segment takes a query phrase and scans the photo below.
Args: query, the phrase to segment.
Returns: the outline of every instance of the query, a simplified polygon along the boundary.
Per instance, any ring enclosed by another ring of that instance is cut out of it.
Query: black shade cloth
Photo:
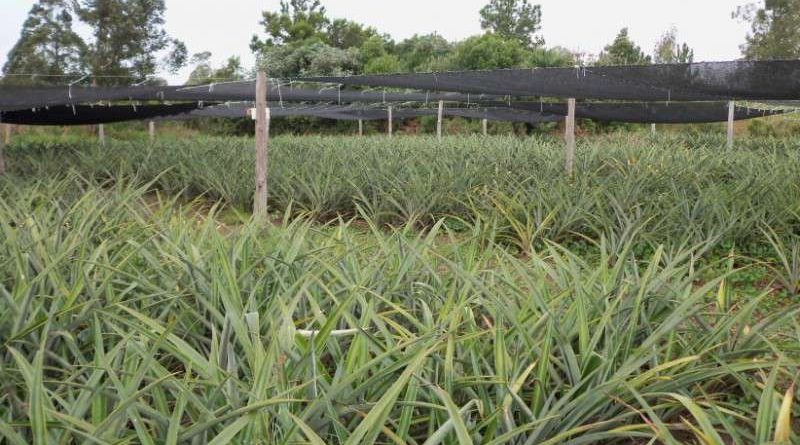
[[[746,61],[634,66],[560,68],[546,68],[381,75],[366,75],[343,77],[309,77],[301,80],[351,85],[499,95],[557,97],[567,98],[660,101],[766,100],[800,100],[800,60],[782,61]]]
[[[255,82],[240,82],[193,87],[167,86],[91,87],[78,86],[48,87],[17,87],[6,85],[0,85],[0,111],[6,111],[62,105],[128,101],[175,101],[216,102],[239,101],[252,101],[255,95]],[[497,99],[496,96],[449,93],[442,94],[428,93],[408,93],[340,90],[336,88],[330,89],[305,89],[271,86],[268,92],[268,102],[273,105],[285,102],[323,102],[343,104],[348,103],[427,103],[439,101],[473,103],[483,100]]]
[[[325,102],[341,104],[358,103],[401,103],[405,102],[428,103],[441,101],[454,102],[473,103],[484,100],[497,99],[497,95],[449,93],[414,93],[344,90],[337,88],[309,89],[270,85],[268,93],[268,101],[273,104],[284,102]],[[235,82],[189,87],[183,87],[167,95],[177,100],[249,101],[253,100],[255,91],[255,81],[250,81]]]
[[[322,106],[287,107],[270,108],[270,115],[274,118],[301,116],[314,117],[337,120],[363,120],[368,121],[387,120],[389,116],[388,108],[369,108],[346,106],[324,105]],[[519,110],[507,108],[451,108],[445,107],[443,111],[445,116],[478,119],[486,119],[495,121],[520,122],[535,124],[563,120],[563,116],[551,114],[544,114],[530,110]],[[238,118],[247,117],[247,111],[254,105],[248,103],[244,104],[227,104],[196,110],[180,116],[164,118],[169,119],[176,118],[180,120],[205,117],[224,118]],[[392,110],[392,118],[398,120],[427,116],[434,116],[438,115],[438,110],[433,108],[401,108]]]
[[[576,103],[576,118],[587,119],[603,122],[654,123],[666,124],[727,122],[729,110],[728,102],[651,103],[646,101],[638,103]],[[511,108],[539,111],[545,113],[567,115],[567,105],[563,103],[513,102]],[[744,120],[780,114],[784,111],[752,108],[737,106],[735,109],[734,120]]]
[[[49,125],[60,126],[89,125],[151,119],[159,117],[178,115],[197,109],[198,105],[194,103],[187,104],[127,106],[88,106],[84,105],[72,106],[60,106],[45,108],[0,112],[0,122],[9,124],[45,126]]]

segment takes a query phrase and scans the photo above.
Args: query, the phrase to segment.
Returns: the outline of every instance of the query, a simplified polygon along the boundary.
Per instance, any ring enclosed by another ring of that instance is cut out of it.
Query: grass
[[[792,277],[792,230],[796,230],[797,157],[789,146],[743,147],[723,158],[702,142],[662,141],[671,151],[633,141],[605,140],[581,150],[582,177],[571,183],[561,178],[555,141],[452,139],[440,148],[433,141],[398,138],[396,148],[376,139],[276,139],[271,173],[275,210],[284,214],[282,224],[265,226],[229,209],[246,204],[248,140],[169,141],[141,153],[124,143],[114,143],[105,154],[90,146],[58,143],[11,147],[13,175],[0,181],[0,292],[0,335],[4,357],[0,371],[0,435],[6,443],[362,443],[451,444],[726,443],[761,444],[792,441],[800,340],[799,307],[777,276]],[[222,200],[199,216],[178,197],[162,198],[177,191]],[[327,198],[313,201],[294,190],[317,189]],[[745,277],[755,271],[773,274],[767,282]],[[785,304],[773,307],[776,282]],[[684,201],[694,210],[686,213],[671,207]],[[223,222],[240,222],[234,230],[220,230]],[[213,196],[211,184],[230,187]],[[169,193],[154,201],[153,189]]]

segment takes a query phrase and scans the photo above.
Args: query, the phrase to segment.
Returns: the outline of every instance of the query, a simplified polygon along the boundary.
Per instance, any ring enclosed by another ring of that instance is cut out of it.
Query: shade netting
[[[780,61],[745,61],[635,66],[520,69],[379,75],[339,76],[310,77],[301,80],[350,85],[498,95],[555,97],[585,99],[601,99],[659,101],[767,100],[800,100],[800,60]]]
[[[198,108],[197,103],[183,103],[185,104],[163,105],[90,106],[86,105],[66,106],[58,106],[43,108],[0,112],[0,122],[10,124],[44,126],[58,126],[89,125],[151,119],[161,117],[182,115]]]

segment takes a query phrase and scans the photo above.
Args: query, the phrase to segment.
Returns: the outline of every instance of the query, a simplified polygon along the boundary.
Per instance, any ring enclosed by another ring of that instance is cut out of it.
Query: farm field
[[[789,424],[800,353],[800,139],[741,138],[732,150],[715,136],[623,134],[581,139],[573,178],[563,174],[563,143],[557,138],[449,137],[440,142],[429,137],[279,137],[271,139],[269,165],[270,222],[252,219],[254,144],[249,138],[181,138],[110,140],[105,148],[80,138],[20,137],[5,149],[9,173],[0,180],[0,311],[0,335],[6,347],[3,365],[0,428],[7,443],[28,443],[5,418],[21,419],[29,412],[31,433],[54,443],[228,443],[381,443],[412,444],[769,443]]]

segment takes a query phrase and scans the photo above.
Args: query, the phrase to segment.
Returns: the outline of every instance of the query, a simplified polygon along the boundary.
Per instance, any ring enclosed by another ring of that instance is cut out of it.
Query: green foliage
[[[38,0],[32,7],[23,26],[20,38],[8,54],[8,58],[3,68],[3,72],[9,74],[40,74],[46,76],[36,79],[38,83],[55,81],[63,84],[63,79],[46,78],[47,75],[60,75],[81,73],[85,66],[83,55],[87,48],[82,39],[73,29],[73,17],[69,9],[63,6],[62,1],[50,0]],[[13,82],[18,83],[26,78],[14,77]]]
[[[195,66],[186,83],[188,85],[199,85],[222,81],[230,81],[241,80],[245,78],[245,73],[238,56],[228,58],[224,65],[216,69],[211,66],[210,61],[212,54],[208,52],[194,54],[190,62]]]
[[[537,35],[541,28],[542,11],[540,5],[531,5],[528,0],[491,0],[480,12],[481,25],[484,30],[508,39],[517,40],[527,47],[533,47],[545,45],[542,37]]]
[[[271,46],[259,54],[259,66],[267,71],[273,78],[289,78],[304,75],[324,75],[351,74],[357,72],[361,66],[359,49],[353,48],[345,50],[333,47],[321,42],[317,42],[299,46]]]
[[[640,47],[630,39],[628,27],[622,29],[616,37],[613,43],[606,46],[599,56],[597,62],[598,65],[644,65],[651,63],[651,57],[645,54]]]
[[[261,23],[268,37],[263,41],[254,35],[251,44],[251,49],[255,52],[261,52],[270,46],[299,43],[311,40],[318,41],[325,41],[325,32],[330,22],[326,16],[326,12],[319,0],[281,0],[279,12],[263,11]]]
[[[345,49],[357,47],[362,47],[366,41],[373,37],[378,35],[378,31],[372,27],[366,27],[358,23],[344,19],[335,19],[330,24],[326,32],[327,43],[336,48]]]
[[[694,51],[685,43],[679,43],[677,37],[677,29],[673,27],[662,35],[656,45],[653,59],[654,63],[659,64],[686,63],[692,63],[694,59]]]
[[[165,67],[174,72],[185,64],[187,57],[185,44],[170,38],[164,28],[165,0],[75,0],[74,7],[80,19],[91,28],[93,39],[88,44],[86,62],[94,75],[130,76],[134,78],[144,79],[156,73],[159,67]],[[165,60],[158,60],[160,52],[173,48]],[[116,81],[98,78],[98,82],[109,83]]]
[[[4,358],[1,373],[0,435],[6,443],[278,443],[351,444],[394,443],[491,444],[742,443],[763,445],[774,438],[792,440],[791,381],[797,373],[796,305],[752,319],[762,296],[725,311],[714,310],[713,296],[726,274],[716,274],[698,284],[708,270],[694,260],[703,253],[703,245],[636,254],[629,241],[616,244],[599,238],[595,257],[583,258],[554,243],[521,257],[492,242],[494,228],[471,224],[464,234],[455,234],[439,223],[422,233],[407,225],[385,230],[368,219],[315,226],[306,219],[284,218],[280,228],[245,218],[233,228],[219,222],[219,209],[194,202],[184,206],[121,173],[103,184],[62,173],[52,177],[0,179],[0,258],[0,314]]]
[[[753,3],[738,8],[733,16],[751,24],[751,30],[746,39],[746,43],[740,47],[746,59],[755,60],[786,59],[794,59],[800,57],[800,0],[766,0],[762,6]]]
[[[564,177],[561,138],[447,137],[441,144],[433,137],[290,137],[276,137],[271,140],[269,172],[272,208],[283,211],[289,208],[310,213],[321,220],[357,215],[359,206],[378,223],[402,224],[416,221],[427,226],[444,216],[496,224],[507,241],[518,237],[508,230],[516,224],[495,203],[517,201],[515,219],[534,217],[542,222],[553,213],[540,238],[568,244],[603,235],[610,239],[623,237],[635,227],[643,241],[673,246],[719,237],[719,241],[734,243],[742,250],[765,243],[762,229],[768,225],[778,233],[795,233],[800,212],[800,152],[797,139],[737,139],[737,148],[719,157],[726,143],[720,127],[715,134],[690,136],[612,134],[580,142],[576,164],[582,173],[573,180]],[[149,180],[168,193],[201,194],[240,209],[249,208],[252,198],[253,139],[158,139],[154,145],[142,148],[139,142],[111,141],[105,149],[88,144],[60,146],[52,141],[42,145],[12,145],[6,149],[8,167],[13,171],[46,177],[72,167],[86,177],[109,180],[116,169]]]
[[[536,48],[530,51],[529,59],[527,65],[533,67],[573,67],[576,63],[576,55],[564,48],[558,47],[553,48]]]
[[[408,72],[419,72],[432,71],[432,66],[446,58],[451,53],[453,45],[440,35],[434,33],[426,35],[416,35],[403,41],[397,45],[396,52],[401,61],[404,70]]]
[[[489,69],[512,68],[522,66],[526,60],[527,51],[520,41],[507,39],[491,33],[472,37],[456,45],[451,61],[452,66],[457,69],[470,70]]]
[[[363,72],[367,74],[386,73],[396,73],[402,71],[402,66],[397,56],[388,54],[373,59],[366,63],[364,67]]]

